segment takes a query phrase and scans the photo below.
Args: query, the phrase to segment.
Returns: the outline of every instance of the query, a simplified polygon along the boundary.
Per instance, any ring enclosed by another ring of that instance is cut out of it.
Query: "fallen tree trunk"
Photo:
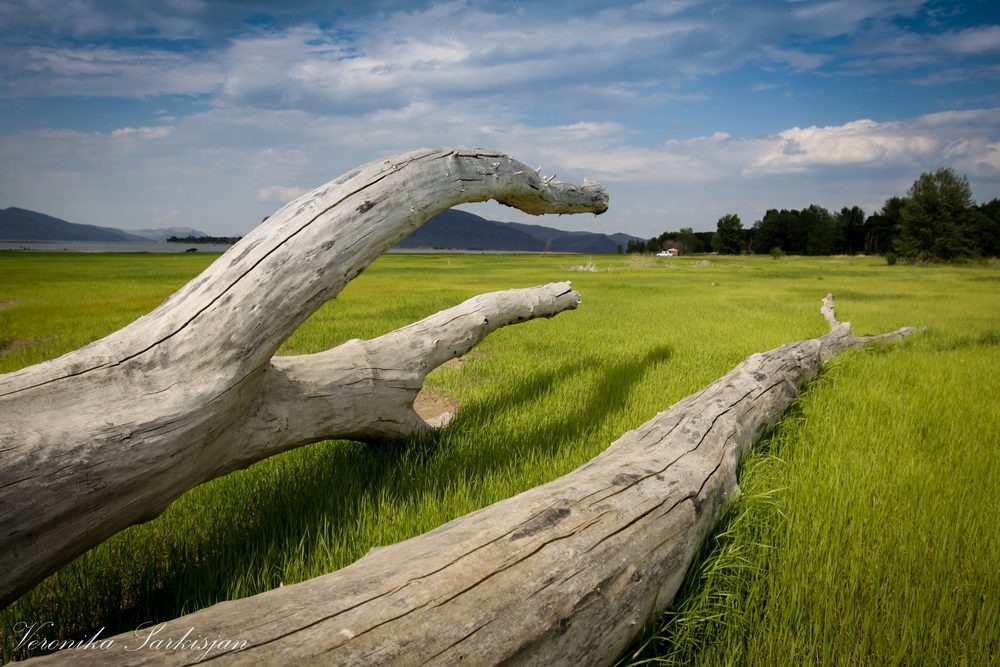
[[[464,353],[495,328],[575,307],[579,299],[566,283],[480,296],[415,324],[370,341],[350,341],[325,353],[295,357],[273,357],[279,346],[312,313],[400,239],[434,215],[457,204],[494,199],[532,214],[604,212],[608,195],[599,184],[569,185],[548,179],[500,152],[460,149],[425,149],[360,167],[285,206],[154,311],[112,335],[55,360],[0,377],[0,604],[5,606],[63,564],[123,528],[156,517],[172,501],[196,485],[287,449],[324,439],[407,437],[432,427],[411,408],[426,374],[447,360]]]
[[[795,401],[798,388],[817,373],[825,361],[847,348],[872,342],[898,340],[914,332],[911,327],[878,336],[858,337],[835,318],[832,296],[826,297],[822,310],[832,330],[821,338],[796,342],[750,357],[717,382],[683,400],[613,443],[604,453],[562,478],[455,520],[421,536],[375,551],[340,571],[241,600],[221,603],[162,625],[115,637],[103,649],[63,651],[41,661],[101,664],[108,660],[163,664],[185,664],[212,659],[229,664],[288,664],[299,661],[333,664],[467,664],[603,665],[613,662],[637,634],[651,612],[669,606],[697,550],[727,503],[739,493],[735,470],[744,451]]]

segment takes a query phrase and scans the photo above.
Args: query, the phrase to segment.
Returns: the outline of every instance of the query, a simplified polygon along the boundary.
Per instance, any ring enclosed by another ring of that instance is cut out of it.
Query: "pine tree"
[[[912,184],[901,210],[897,237],[895,241],[896,250],[902,257],[921,260],[947,260],[968,256],[973,250],[967,227],[972,223],[969,214],[974,205],[967,177],[957,175],[951,168],[942,168],[933,173],[925,172]]]

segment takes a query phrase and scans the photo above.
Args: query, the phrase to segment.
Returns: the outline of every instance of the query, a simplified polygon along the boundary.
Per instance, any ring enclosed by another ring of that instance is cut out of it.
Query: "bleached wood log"
[[[578,296],[567,283],[483,295],[410,326],[371,341],[350,341],[328,352],[300,357],[272,357],[280,345],[307,317],[362,272],[368,264],[432,216],[457,204],[494,199],[532,214],[604,212],[608,196],[600,185],[587,182],[581,187],[540,178],[534,170],[497,151],[460,149],[425,149],[367,164],[286,205],[150,314],[105,338],[52,361],[0,377],[0,604],[5,605],[72,558],[125,527],[157,516],[171,501],[198,484],[290,448],[323,439],[405,437],[431,427],[411,409],[426,373],[447,360],[464,353],[495,328],[576,307]]]
[[[915,331],[909,327],[881,336],[858,337],[834,316],[832,296],[826,297],[822,311],[832,330],[821,338],[791,343],[750,357],[715,383],[684,399],[612,444],[605,452],[564,477],[455,520],[421,536],[374,551],[348,567],[322,577],[241,600],[221,603],[154,628],[115,637],[107,651],[64,651],[41,660],[54,663],[93,664],[126,659],[132,664],[188,664],[208,657],[225,664],[457,664],[604,665],[612,663],[638,633],[651,612],[668,607],[700,545],[729,501],[739,494],[735,470],[746,448],[774,423],[826,360],[851,346],[901,339]],[[190,643],[184,649],[168,648],[186,634]]]

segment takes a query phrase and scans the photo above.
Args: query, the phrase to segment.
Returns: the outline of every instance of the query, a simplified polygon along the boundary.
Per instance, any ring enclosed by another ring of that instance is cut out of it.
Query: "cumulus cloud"
[[[949,164],[966,171],[971,175],[987,177],[997,172],[996,145],[992,138],[1000,134],[1000,108],[931,114],[903,121],[880,122],[864,119],[837,126],[794,128],[754,141],[760,150],[754,161],[743,170],[747,175],[795,172],[850,166],[857,166],[929,168],[935,165]]]
[[[930,114],[900,121],[884,122],[862,119],[834,126],[793,127],[768,135],[753,137],[734,137],[722,132],[680,140],[671,140],[654,147],[599,145],[588,149],[565,141],[547,142],[543,136],[536,137],[537,144],[550,146],[548,152],[569,168],[611,181],[654,181],[699,182],[743,177],[760,179],[779,174],[828,174],[853,168],[922,170],[951,165],[973,177],[996,178],[1000,173],[996,138],[1000,133],[1000,108]]]
[[[0,111],[49,99],[47,112],[80,96],[129,109],[113,126],[92,122],[64,130],[30,121],[0,131],[0,156],[23,167],[0,181],[0,196],[19,205],[49,207],[54,188],[65,192],[69,219],[127,226],[174,210],[190,225],[220,233],[242,233],[272,208],[366,161],[423,145],[468,145],[502,149],[567,181],[597,178],[611,189],[612,209],[595,224],[641,233],[662,231],[666,210],[677,223],[703,229],[732,206],[749,222],[761,206],[805,206],[822,196],[867,205],[903,191],[920,171],[950,165],[997,192],[1000,121],[994,108],[920,115],[901,105],[878,114],[881,91],[850,86],[871,72],[889,72],[915,89],[1000,76],[992,57],[1000,40],[996,26],[910,28],[922,8],[919,0],[822,0],[774,7],[769,1],[714,4],[683,0],[651,0],[621,5],[603,2],[361,2],[336,15],[316,0],[289,2],[250,18],[243,4],[187,0],[182,3],[131,3],[124,0],[0,2]],[[1000,99],[970,95],[958,103],[940,101],[932,108],[993,107]],[[114,214],[107,213],[105,192],[119,193]],[[551,223],[575,226],[593,223],[573,217]],[[831,84],[822,99],[815,82]],[[72,212],[94,211],[88,221]],[[818,116],[820,102],[835,101]]]

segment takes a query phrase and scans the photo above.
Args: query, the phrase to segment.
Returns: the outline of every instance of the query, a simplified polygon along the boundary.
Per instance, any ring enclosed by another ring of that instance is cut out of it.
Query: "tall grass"
[[[746,494],[705,549],[730,556],[703,561],[664,628],[651,631],[645,658],[683,662],[894,661],[952,644],[952,656],[987,657],[997,651],[988,623],[997,621],[996,536],[997,443],[996,376],[1000,319],[999,272],[992,268],[900,267],[869,259],[672,258],[638,263],[618,256],[601,261],[613,271],[574,272],[565,256],[390,255],[382,258],[288,339],[281,353],[313,353],[354,337],[373,337],[485,291],[570,279],[585,298],[578,311],[497,331],[458,365],[430,375],[428,384],[457,398],[464,406],[450,428],[427,440],[398,443],[323,442],[284,454],[189,491],[154,521],[130,528],[80,557],[1,613],[2,658],[11,659],[16,621],[54,622],[53,637],[78,638],[106,626],[105,636],[212,604],[309,578],[349,564],[374,547],[401,540],[566,473],[604,449],[613,439],[721,375],[750,353],[824,332],[818,300],[830,290],[838,295],[838,314],[860,332],[889,330],[908,324],[930,327],[928,333],[901,347],[846,355],[835,362],[746,465],[741,482]],[[0,311],[0,339],[30,341],[0,356],[0,372],[36,363],[113,331],[148,310],[207,264],[205,257],[0,254],[0,301],[18,302]],[[911,609],[930,616],[907,622]]]
[[[927,333],[898,348],[874,348],[853,352],[834,361],[802,396],[799,403],[745,461],[739,477],[744,496],[732,506],[703,549],[672,609],[661,616],[623,662],[629,664],[698,665],[853,664],[983,665],[1000,663],[1000,532],[996,524],[1000,486],[1000,312],[996,290],[981,291],[996,275],[956,274],[936,266],[926,275],[911,275],[918,291],[933,290],[937,297],[924,301],[914,322],[930,325]],[[853,294],[855,300],[895,301],[891,293]],[[938,281],[946,276],[960,279],[949,286]],[[979,308],[965,298],[979,293]]]

